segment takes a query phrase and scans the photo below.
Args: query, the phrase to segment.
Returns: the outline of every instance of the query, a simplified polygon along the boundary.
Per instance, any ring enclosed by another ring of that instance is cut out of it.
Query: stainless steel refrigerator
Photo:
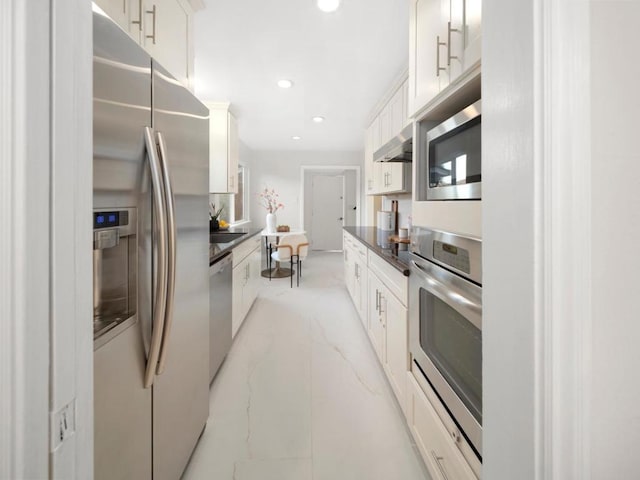
[[[177,480],[182,474],[208,418],[209,359],[208,194],[208,109],[156,62],[108,17],[94,12],[94,112],[93,116],[94,168],[94,396],[95,418],[95,479],[130,479]]]

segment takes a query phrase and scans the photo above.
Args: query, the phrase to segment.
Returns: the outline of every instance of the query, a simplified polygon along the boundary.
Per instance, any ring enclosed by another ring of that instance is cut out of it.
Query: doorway
[[[359,178],[359,167],[353,166],[321,166],[317,167],[303,166],[301,172],[302,176],[301,209],[301,223],[308,236],[311,250],[318,251],[342,251],[342,230],[344,226],[354,226],[359,224],[360,197]]]

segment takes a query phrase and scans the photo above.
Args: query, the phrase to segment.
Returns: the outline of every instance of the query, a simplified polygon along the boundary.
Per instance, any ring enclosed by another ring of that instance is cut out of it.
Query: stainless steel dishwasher
[[[212,262],[209,269],[210,281],[210,381],[211,383],[229,350],[232,342],[232,253],[230,252]]]

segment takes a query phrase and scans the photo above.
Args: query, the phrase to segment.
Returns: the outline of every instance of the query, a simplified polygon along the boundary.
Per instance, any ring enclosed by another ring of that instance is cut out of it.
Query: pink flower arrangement
[[[259,194],[260,200],[261,205],[270,213],[275,213],[279,209],[284,208],[284,204],[280,203],[278,198],[279,196],[274,189],[269,190],[266,186],[265,189]]]

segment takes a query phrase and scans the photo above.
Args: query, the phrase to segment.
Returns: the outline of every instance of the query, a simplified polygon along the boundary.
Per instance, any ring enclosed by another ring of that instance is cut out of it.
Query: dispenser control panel
[[[94,212],[93,217],[93,229],[107,228],[111,228],[120,226],[124,226],[128,225],[129,221],[129,212],[125,210],[126,211],[106,211]]]

